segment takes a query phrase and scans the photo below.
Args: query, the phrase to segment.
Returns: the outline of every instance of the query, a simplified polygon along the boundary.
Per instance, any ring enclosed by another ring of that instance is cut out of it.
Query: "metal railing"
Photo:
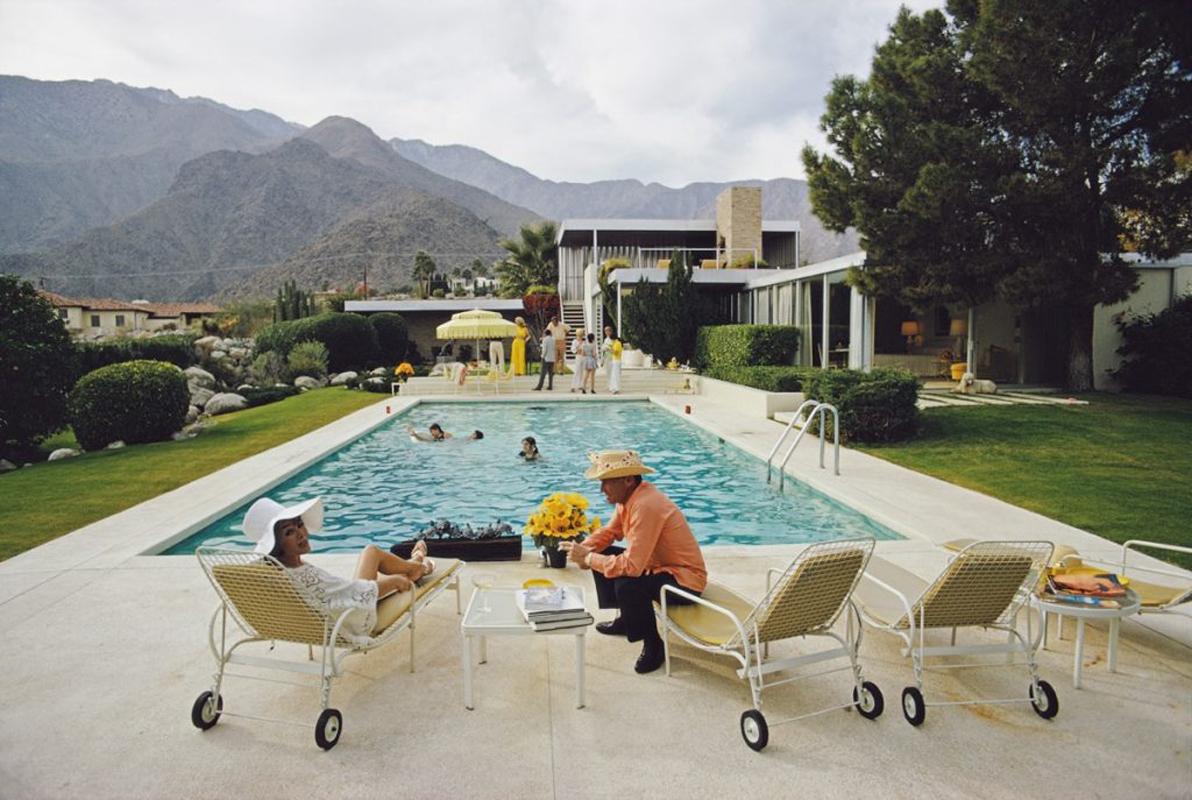
[[[840,446],[839,441],[839,411],[834,405],[806,399],[799,407],[768,455],[767,462],[767,484],[771,478],[771,466],[774,456],[795,424],[800,421],[806,407],[811,406],[806,419],[784,456],[779,466],[780,490],[784,487],[785,477],[785,468],[798,444],[807,432],[812,419],[818,415],[819,438],[820,444],[819,465],[821,469],[825,468],[824,459],[826,443],[825,432],[826,413],[831,412],[833,420],[834,455],[834,474],[839,475]]]

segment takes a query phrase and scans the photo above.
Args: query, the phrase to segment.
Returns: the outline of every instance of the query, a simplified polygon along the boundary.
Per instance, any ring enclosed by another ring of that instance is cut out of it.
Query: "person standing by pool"
[[[511,370],[513,375],[521,376],[526,374],[526,342],[530,334],[523,317],[518,316],[514,319],[517,329],[513,338],[511,349]]]
[[[582,365],[582,347],[584,343],[586,332],[581,330],[577,332],[576,338],[571,343],[570,347],[573,357],[573,369],[570,389],[569,391],[573,393],[578,390],[582,391],[584,384],[584,373]]]
[[[557,353],[554,337],[551,328],[548,326],[541,341],[541,351],[540,374],[538,384],[534,390],[539,392],[543,387],[544,378],[548,380],[548,390],[553,391],[554,363]]]
[[[608,388],[611,394],[618,394],[620,390],[621,370],[621,365],[623,350],[623,345],[611,326],[606,326],[604,330],[604,341],[602,347],[602,357],[608,374]]]
[[[659,599],[663,585],[676,586],[698,596],[706,587],[707,573],[702,554],[693,534],[681,511],[665,494],[641,477],[655,471],[642,463],[639,453],[629,450],[588,454],[591,464],[584,477],[601,481],[601,491],[615,510],[612,520],[583,542],[563,542],[561,548],[568,551],[570,560],[586,570],[591,568],[600,608],[616,608],[619,612],[616,619],[596,625],[597,632],[608,635],[625,635],[630,642],[643,641],[643,648],[634,666],[636,673],[654,672],[664,661],[664,648],[654,620],[653,602]],[[692,602],[677,596],[668,597],[668,604],[683,605]],[[611,544],[624,539],[625,548]]]
[[[580,354],[577,360],[577,366],[582,367],[583,377],[582,385],[584,393],[590,393],[595,394],[595,375],[598,363],[598,349],[595,343],[595,334],[588,333],[580,348]]]
[[[567,325],[561,322],[557,316],[552,316],[546,330],[552,334],[555,343],[556,353],[555,358],[552,362],[555,370],[561,372],[564,365],[568,340],[569,329]]]

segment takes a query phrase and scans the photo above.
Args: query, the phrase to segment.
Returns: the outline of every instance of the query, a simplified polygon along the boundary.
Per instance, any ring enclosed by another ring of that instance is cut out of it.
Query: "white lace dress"
[[[343,578],[334,575],[313,565],[305,563],[296,568],[288,569],[288,573],[299,593],[312,607],[326,609],[334,620],[345,610],[351,610],[340,629],[341,637],[354,644],[362,644],[371,638],[377,619],[376,608],[378,597],[378,588],[375,581]]]

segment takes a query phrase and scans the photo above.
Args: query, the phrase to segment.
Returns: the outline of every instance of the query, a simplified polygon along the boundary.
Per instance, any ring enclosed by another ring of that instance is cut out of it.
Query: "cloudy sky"
[[[823,146],[817,122],[831,78],[839,73],[866,74],[873,49],[898,11],[897,0],[673,0],[347,0],[343,2],[224,0],[188,3],[153,0],[0,0],[0,72],[48,80],[105,78],[133,85],[168,88],[183,96],[201,95],[239,108],[261,108],[308,126],[333,113],[353,117],[383,136],[472,145],[548,179],[582,181],[629,177],[675,185],[701,180],[803,177],[798,152],[805,142]],[[904,0],[913,10],[942,5],[942,0]]]

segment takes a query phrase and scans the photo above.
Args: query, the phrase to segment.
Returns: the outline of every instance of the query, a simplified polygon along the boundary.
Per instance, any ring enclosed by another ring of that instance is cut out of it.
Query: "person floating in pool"
[[[407,425],[406,429],[411,438],[417,441],[426,442],[440,442],[455,438],[453,434],[444,431],[439,423],[432,423],[428,430],[430,434],[421,434],[411,425]],[[475,430],[464,439],[468,440],[482,440],[485,434],[479,430]]]
[[[534,436],[527,436],[522,441],[522,449],[517,455],[527,462],[539,460],[540,455]]]
[[[432,423],[429,427],[429,434],[424,434],[420,433],[411,425],[407,425],[406,429],[411,438],[417,441],[430,442],[440,442],[453,438],[452,434],[443,430],[439,423]]]
[[[302,556],[311,552],[309,535],[322,529],[324,510],[321,498],[310,499],[289,507],[264,497],[257,500],[246,513],[242,527],[246,536],[256,542],[255,552],[270,556],[283,566],[298,592],[310,603],[334,612],[348,611],[341,632],[348,639],[367,639],[373,635],[377,622],[377,600],[393,593],[410,591],[416,581],[434,573],[435,563],[426,556],[426,541],[420,540],[414,547],[410,559],[403,559],[372,544],[362,548],[353,579],[341,578],[302,560]]]
[[[656,627],[653,607],[665,584],[677,587],[697,596],[707,587],[707,570],[698,544],[680,509],[661,491],[641,477],[655,471],[644,465],[636,451],[607,451],[589,454],[591,465],[584,477],[601,481],[601,491],[616,510],[610,522],[582,542],[563,542],[561,548],[569,552],[570,560],[583,568],[592,570],[600,608],[618,608],[617,618],[596,625],[597,632],[608,635],[624,635],[631,642],[643,641],[643,648],[635,664],[635,672],[646,673],[656,670],[664,661],[663,643]],[[691,601],[675,595],[667,599],[670,604],[688,605]],[[611,546],[613,541],[625,539],[626,547]]]

